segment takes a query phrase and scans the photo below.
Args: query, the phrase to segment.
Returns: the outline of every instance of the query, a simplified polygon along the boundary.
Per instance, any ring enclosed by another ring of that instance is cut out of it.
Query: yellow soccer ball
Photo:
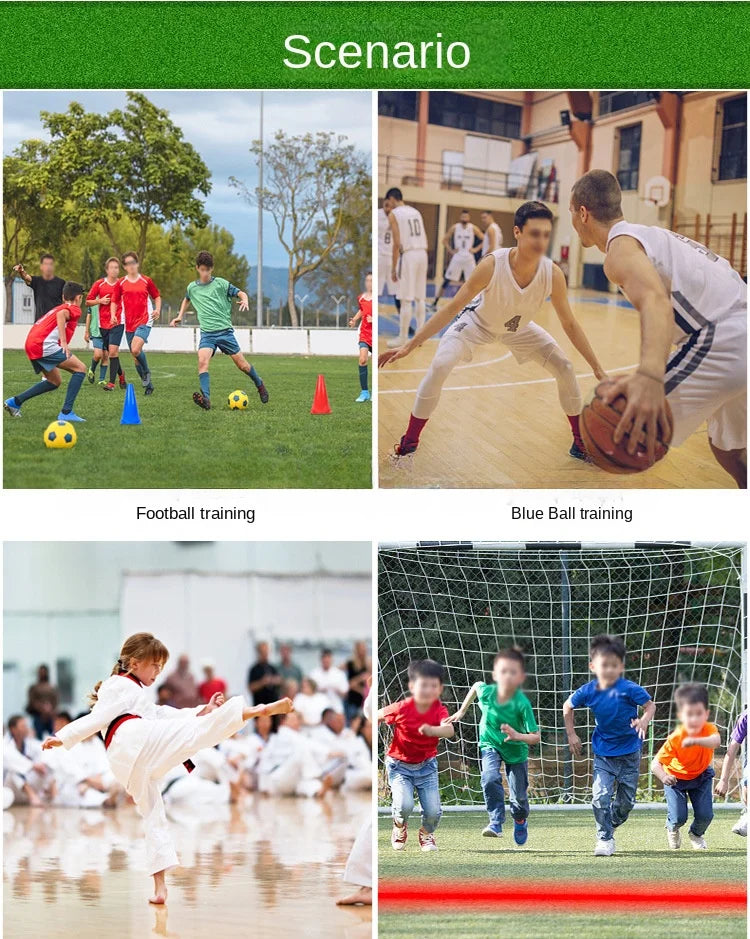
[[[72,423],[65,421],[58,420],[50,424],[46,429],[43,437],[45,445],[49,448],[57,449],[64,448],[72,448],[77,443],[77,437],[75,429]]]
[[[241,390],[235,390],[228,396],[228,404],[230,409],[243,410],[248,408],[249,404],[249,399],[247,394]]]

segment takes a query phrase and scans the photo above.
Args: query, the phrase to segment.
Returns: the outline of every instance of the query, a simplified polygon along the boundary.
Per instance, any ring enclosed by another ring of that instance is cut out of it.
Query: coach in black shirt
[[[277,670],[269,661],[269,647],[267,642],[259,642],[256,648],[258,660],[249,670],[248,679],[249,690],[253,696],[253,705],[259,705],[268,704],[278,699],[282,682]]]
[[[29,275],[21,264],[15,266],[14,270],[33,290],[35,305],[35,321],[37,321],[49,311],[63,302],[62,295],[65,280],[54,274],[55,264],[54,257],[48,253],[44,253],[40,260],[40,275]]]

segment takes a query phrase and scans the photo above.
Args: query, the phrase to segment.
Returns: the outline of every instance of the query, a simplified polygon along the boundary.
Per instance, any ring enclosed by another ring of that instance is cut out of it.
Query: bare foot
[[[161,871],[154,874],[154,895],[149,898],[149,903],[157,905],[162,905],[166,903],[167,899],[167,890],[165,880],[165,871]]]
[[[372,906],[372,888],[363,886],[359,890],[352,894],[336,901],[336,905],[343,906],[350,906],[361,905]]]
[[[334,788],[334,781],[332,775],[329,774],[322,778],[320,790],[315,794],[315,798],[323,799],[327,792]]]

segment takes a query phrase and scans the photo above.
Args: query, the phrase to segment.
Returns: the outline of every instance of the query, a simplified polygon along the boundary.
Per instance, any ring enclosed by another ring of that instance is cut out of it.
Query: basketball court
[[[424,430],[411,474],[391,469],[388,455],[405,430],[417,388],[436,350],[437,338],[403,360],[379,370],[379,485],[383,488],[539,488],[606,489],[734,488],[731,478],[718,466],[710,450],[705,425],[646,473],[615,476],[568,456],[571,439],[569,426],[559,404],[555,381],[542,367],[532,362],[519,366],[508,348],[499,343],[475,349],[473,360],[454,369],[444,387],[440,402]],[[585,289],[570,291],[571,308],[604,366],[611,375],[632,371],[637,364],[640,335],[638,314],[623,297]],[[546,302],[536,321],[556,338],[573,362],[585,399],[597,383],[583,358],[574,349],[562,330],[551,303]],[[398,333],[395,308],[379,304],[379,352],[385,351],[387,340]]]

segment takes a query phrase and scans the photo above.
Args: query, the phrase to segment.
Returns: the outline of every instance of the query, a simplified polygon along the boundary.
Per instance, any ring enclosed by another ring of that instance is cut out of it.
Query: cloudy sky
[[[228,229],[235,237],[236,250],[247,255],[251,265],[255,267],[257,222],[256,210],[243,201],[228,185],[229,176],[236,176],[253,188],[257,182],[257,168],[249,152],[250,142],[259,135],[259,91],[181,91],[157,90],[145,92],[157,106],[168,110],[174,123],[181,128],[185,137],[197,150],[211,172],[212,190],[206,202],[206,209],[212,220]],[[366,91],[294,91],[265,91],[264,132],[267,140],[279,129],[291,134],[329,130],[346,135],[357,148],[369,154],[371,150],[371,93]],[[3,99],[3,152],[8,155],[23,138],[44,136],[39,111],[65,111],[71,100],[76,100],[89,110],[104,112],[127,104],[124,91],[5,91]],[[269,218],[264,230],[264,265],[285,266],[287,256],[276,240]]]

